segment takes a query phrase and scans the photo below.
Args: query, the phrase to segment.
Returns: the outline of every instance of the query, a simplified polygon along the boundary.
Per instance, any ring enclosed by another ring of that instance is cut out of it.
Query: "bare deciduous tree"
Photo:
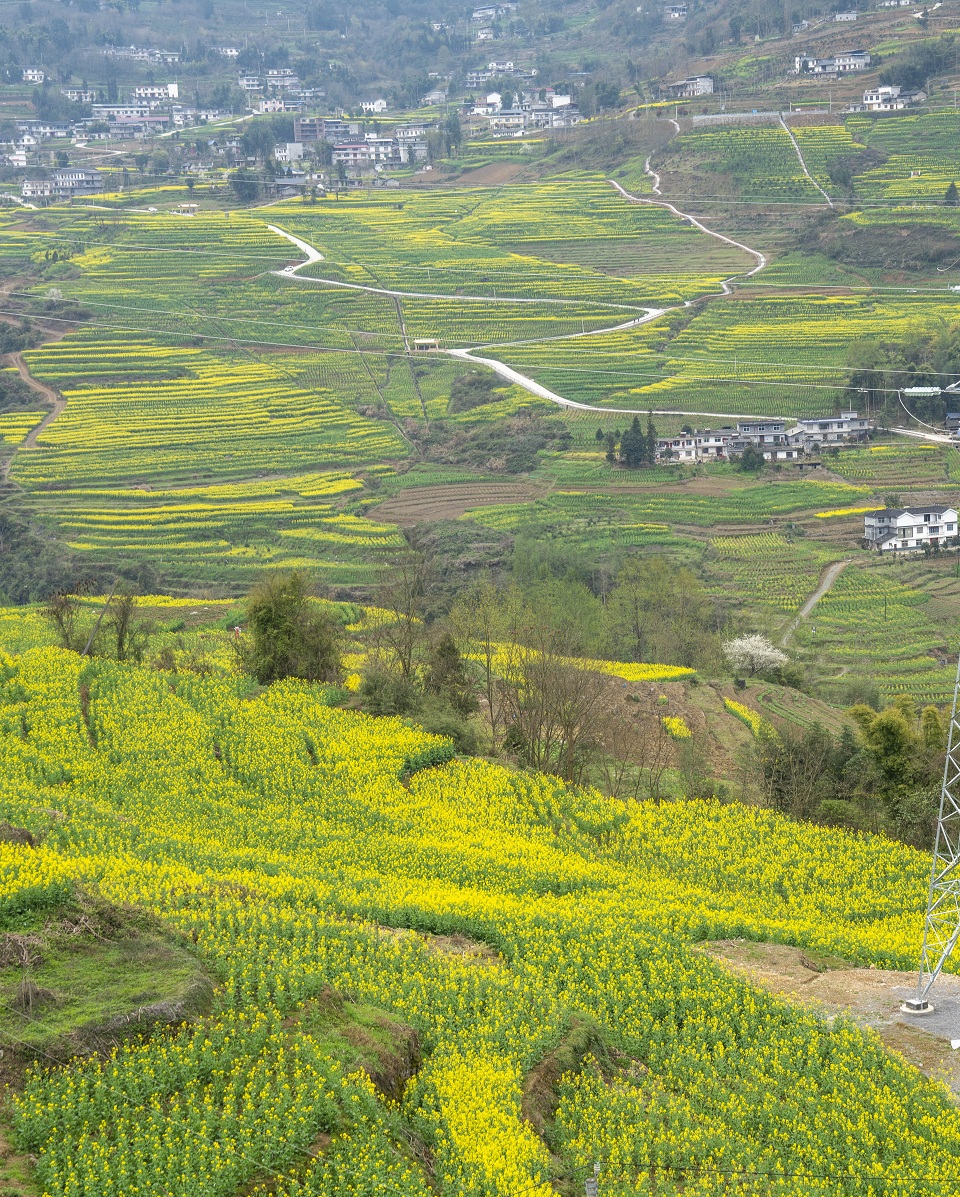
[[[657,802],[662,798],[664,774],[677,762],[676,744],[663,722],[664,707],[659,694],[653,689],[630,707],[609,703],[603,718],[597,768],[604,790],[612,796],[623,799],[647,799]]]
[[[421,551],[411,548],[393,558],[391,566],[381,576],[374,603],[389,613],[390,618],[379,620],[375,625],[370,640],[371,653],[385,668],[396,670],[406,683],[414,680],[419,660],[428,640],[424,619],[425,601],[429,587],[431,570],[429,561]]]

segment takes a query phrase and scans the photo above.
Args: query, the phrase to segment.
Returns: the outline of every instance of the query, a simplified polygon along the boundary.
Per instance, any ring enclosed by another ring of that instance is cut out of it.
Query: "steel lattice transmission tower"
[[[960,658],[958,667],[954,693],[929,889],[916,998],[907,999],[901,1008],[904,1013],[924,1014],[935,1009],[927,997],[944,964],[960,938],[960,716],[957,709],[960,696]]]

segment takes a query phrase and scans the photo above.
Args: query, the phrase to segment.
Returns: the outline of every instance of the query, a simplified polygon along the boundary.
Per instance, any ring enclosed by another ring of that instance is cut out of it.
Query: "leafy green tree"
[[[644,434],[637,416],[635,416],[629,428],[622,436],[620,444],[620,454],[621,462],[629,468],[635,468],[643,464],[648,460],[647,443],[647,438]]]
[[[607,640],[610,652],[619,659],[674,664],[693,667],[719,664],[719,639],[715,629],[716,618],[712,602],[694,573],[665,554],[628,558],[618,574],[615,585],[604,609]]]
[[[426,688],[427,692],[443,698],[461,715],[468,715],[477,709],[477,703],[473,693],[470,679],[452,633],[446,631],[433,646],[429,655]]]
[[[912,698],[904,695],[879,713],[864,705],[855,706],[848,711],[858,730],[858,739],[864,750],[866,766],[861,775],[860,790],[864,796],[874,795],[880,805],[886,826],[898,837],[917,846],[928,846],[932,835],[938,800],[938,782],[942,771],[946,732],[941,716],[935,707],[927,707],[919,714]]]
[[[646,436],[646,459],[651,465],[656,463],[657,443],[657,432],[652,420],[652,412],[648,412]]]
[[[945,206],[960,206],[960,193],[958,190],[956,182],[951,182],[946,191],[943,201]]]
[[[267,578],[255,587],[248,598],[246,614],[247,634],[241,639],[239,652],[243,667],[263,685],[289,676],[311,681],[337,682],[340,677],[340,629],[328,615],[311,600],[305,575],[297,570]]]
[[[739,460],[738,467],[742,472],[751,472],[756,473],[763,469],[765,462],[762,452],[752,445],[748,445],[742,454]]]
[[[229,175],[230,184],[238,201],[242,203],[253,203],[259,195],[259,183],[255,175],[244,166]]]

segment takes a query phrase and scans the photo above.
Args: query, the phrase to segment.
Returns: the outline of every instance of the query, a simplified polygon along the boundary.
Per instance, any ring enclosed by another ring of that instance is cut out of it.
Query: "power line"
[[[278,342],[190,332],[193,337],[209,341],[271,349],[403,359],[410,358],[407,352],[384,349]],[[753,379],[712,374],[692,381],[733,383],[744,386],[777,386],[804,389],[860,392],[864,388],[842,383],[822,383],[784,380],[783,376]],[[669,376],[662,372],[638,368],[611,370],[582,366],[567,366],[550,363],[543,371],[626,379],[649,378],[660,382]],[[853,367],[820,367],[807,364],[771,363],[735,358],[733,362],[770,369],[846,373]],[[142,333],[168,338],[188,335],[182,330],[102,323],[94,326],[105,331]],[[670,361],[690,366],[731,363],[731,358],[684,358],[670,357]],[[48,322],[89,327],[89,322],[80,319],[42,315],[39,319]],[[890,367],[863,368],[862,373],[906,373]],[[493,344],[465,347],[469,353],[481,350],[492,352],[504,346]],[[215,320],[223,325],[235,317],[203,316],[198,313],[194,319]],[[397,336],[393,334],[342,328],[349,336],[352,331],[362,335]],[[872,386],[871,391],[894,394],[903,388]],[[251,318],[235,318],[243,323],[275,325],[280,322],[262,321]],[[171,315],[163,309],[132,309],[160,315]],[[954,374],[927,370],[926,374],[954,378]],[[24,316],[19,312],[0,309],[0,315]],[[577,350],[579,356],[590,356],[590,351]],[[575,334],[568,339],[583,339],[583,334]],[[600,350],[592,356],[609,356]],[[304,328],[287,323],[286,327]]]
[[[287,349],[293,351],[381,357],[409,360],[409,353],[353,347],[323,346],[300,343],[276,343],[247,338],[239,338],[198,333],[190,333],[193,337],[207,341],[272,349]],[[863,388],[843,385],[786,381],[780,378],[750,379],[712,375],[699,381],[735,383],[744,386],[776,386],[793,388],[859,392]],[[546,370],[627,379],[648,378],[663,382],[663,372],[636,370],[625,371],[569,366],[550,365]],[[161,337],[185,336],[182,331],[123,325],[107,324],[97,326],[111,331],[145,333]],[[75,318],[43,316],[44,321],[85,326],[88,322]],[[897,393],[895,388],[873,387],[874,391]],[[5,312],[0,308],[0,314],[21,315],[23,313]],[[691,365],[704,359],[691,359]]]
[[[908,370],[891,365],[879,367],[834,365],[828,366],[791,362],[768,362],[761,359],[743,358],[739,356],[718,358],[705,356],[683,357],[672,354],[668,350],[656,351],[643,344],[637,347],[667,357],[672,362],[679,362],[685,365],[741,363],[745,366],[782,370],[848,373],[853,370],[867,374],[910,374]],[[530,338],[526,340],[509,342],[488,342],[458,347],[473,350],[491,350],[559,342],[565,340],[582,342],[588,337],[600,337],[607,334],[629,333],[632,329],[620,327],[616,329],[599,329],[552,337]],[[193,319],[212,320],[222,324],[232,323],[313,331],[316,326],[237,315],[206,315],[200,312],[192,312]],[[1,314],[54,322],[86,324],[81,320],[7,310]],[[178,314],[170,309],[135,308],[124,305],[124,311],[178,318]],[[352,329],[342,325],[330,325],[330,329],[339,329],[348,334],[383,336],[396,335],[372,329]],[[74,302],[90,307],[103,308],[110,312],[117,311],[117,304],[90,300],[82,296]],[[578,343],[577,350],[578,356],[607,357],[613,351],[584,349]],[[957,371],[923,370],[923,376],[955,379]],[[332,351],[339,348],[331,346],[292,345],[286,343],[278,346],[286,348],[312,348],[318,351]],[[11,291],[5,293],[16,298],[37,299],[35,292]],[[462,305],[464,297],[450,296],[450,301]],[[381,352],[390,356],[389,351],[364,350],[372,353]],[[656,320],[649,320],[642,323],[653,325]],[[664,314],[677,309],[664,309]],[[566,369],[570,367],[552,367],[548,368]],[[260,342],[265,345],[274,345],[269,342]],[[176,335],[166,331],[163,335]]]

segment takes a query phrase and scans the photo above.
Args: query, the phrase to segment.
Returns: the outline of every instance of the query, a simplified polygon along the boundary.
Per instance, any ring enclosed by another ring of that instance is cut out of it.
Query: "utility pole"
[[[960,812],[960,718],[958,714],[958,698],[960,694],[960,656],[958,665],[948,739],[929,888],[916,996],[903,1003],[901,1010],[904,1014],[923,1015],[933,1012],[934,1007],[928,999],[932,987],[960,937]]]

